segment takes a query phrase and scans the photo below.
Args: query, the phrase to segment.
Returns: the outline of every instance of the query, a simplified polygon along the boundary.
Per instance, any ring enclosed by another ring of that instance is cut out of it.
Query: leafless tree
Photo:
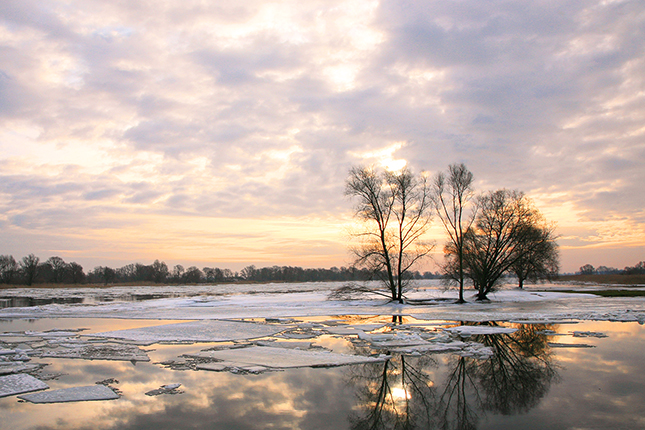
[[[583,275],[591,275],[595,273],[597,271],[596,270],[593,265],[589,264],[584,264],[586,265],[581,266],[579,270],[579,273]]]
[[[68,275],[71,282],[75,284],[82,282],[85,278],[85,274],[81,265],[75,262],[68,263]]]
[[[406,168],[399,172],[379,171],[373,168],[362,168],[356,167],[351,169],[346,184],[346,195],[357,200],[356,216],[365,222],[365,229],[355,235],[361,243],[353,249],[356,256],[355,266],[368,268],[383,281],[389,291],[389,295],[393,301],[403,302],[403,292],[410,271],[413,266],[428,255],[433,248],[432,244],[422,239],[431,222],[431,200],[427,178],[423,175],[415,175]]]
[[[435,177],[433,185],[433,202],[438,216],[441,221],[448,236],[448,241],[445,248],[445,253],[448,258],[444,272],[454,275],[454,280],[458,283],[459,289],[458,303],[465,303],[463,295],[464,279],[464,234],[469,229],[473,222],[476,210],[476,206],[472,204],[474,193],[472,187],[473,175],[464,164],[454,164],[449,166],[447,175],[442,172]]]
[[[18,265],[13,256],[11,255],[0,255],[0,283],[5,284],[10,284],[18,271]]]
[[[28,254],[30,255],[24,257],[20,263],[20,269],[24,277],[25,281],[27,285],[31,286],[35,279],[38,273],[39,258],[32,254]]]
[[[527,232],[518,256],[516,260],[510,268],[510,272],[515,274],[518,279],[518,287],[523,289],[524,281],[529,280],[533,282],[544,279],[554,279],[557,275],[559,271],[559,257],[558,246],[556,241],[555,226],[546,223],[539,213],[535,212],[533,225],[527,227]]]
[[[58,283],[62,282],[65,275],[67,269],[67,265],[62,258],[57,256],[52,256],[44,263],[49,266],[50,275],[51,277],[50,281],[54,283]]]
[[[169,275],[169,271],[168,267],[164,261],[160,262],[159,260],[155,260],[153,264],[152,263],[153,281],[156,283],[162,283],[166,280]]]
[[[510,272],[514,264],[523,258],[535,244],[535,230],[540,228],[540,224],[543,217],[528,198],[521,192],[502,189],[482,195],[478,200],[479,211],[474,224],[464,235],[464,268],[478,292],[478,300],[485,300],[488,294],[500,280],[504,274]]]

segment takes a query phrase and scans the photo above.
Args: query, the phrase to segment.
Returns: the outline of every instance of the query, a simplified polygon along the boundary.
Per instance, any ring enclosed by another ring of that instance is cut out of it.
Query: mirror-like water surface
[[[639,429],[644,427],[645,377],[641,370],[645,339],[644,327],[636,323],[583,322],[562,325],[489,323],[483,325],[519,328],[513,333],[470,336],[469,340],[479,342],[492,349],[494,355],[485,359],[457,355],[453,353],[404,355],[385,350],[372,351],[370,345],[342,336],[324,335],[314,340],[317,344],[337,352],[391,354],[391,359],[378,363],[328,368],[302,368],[256,374],[186,370],[175,370],[161,363],[217,345],[205,343],[145,346],[151,362],[137,362],[33,357],[32,362],[49,363],[42,372],[59,377],[46,381],[51,389],[88,385],[111,378],[119,380],[110,384],[123,394],[119,400],[52,404],[35,404],[19,401],[16,396],[0,398],[0,427],[8,429],[173,429],[196,428],[223,429],[378,429],[404,428],[491,429],[591,429],[606,428]],[[158,321],[78,319],[0,321],[0,332],[12,332],[83,328],[85,333],[156,325]],[[356,324],[392,321],[390,317],[323,317]],[[170,383],[181,383],[180,394],[149,396],[144,393]],[[436,330],[451,326],[434,321],[426,322],[405,317],[396,320]]]

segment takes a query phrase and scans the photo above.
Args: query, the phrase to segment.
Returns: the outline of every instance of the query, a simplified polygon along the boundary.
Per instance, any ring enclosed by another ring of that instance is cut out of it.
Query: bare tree
[[[559,271],[559,257],[558,246],[556,242],[555,226],[547,224],[539,213],[535,211],[533,222],[527,228],[525,239],[521,245],[517,259],[510,268],[510,272],[515,274],[518,279],[518,287],[523,289],[524,281],[529,280],[534,282],[544,279],[554,279],[557,275]]]
[[[422,239],[429,226],[431,219],[431,203],[427,178],[423,175],[416,176],[407,168],[397,172],[380,172],[372,168],[360,168],[356,167],[351,169],[346,184],[346,195],[357,200],[356,216],[367,224],[365,230],[357,234],[360,244],[353,250],[357,258],[355,264],[369,269],[384,282],[393,301],[403,302],[403,291],[412,267],[429,254],[434,245]]]
[[[13,256],[11,255],[0,255],[0,283],[5,284],[10,284],[18,271],[18,265]]]
[[[152,265],[153,277],[153,281],[156,283],[162,283],[166,280],[169,275],[169,271],[168,267],[165,262],[161,262],[156,259]]]
[[[32,254],[28,254],[30,255],[24,257],[20,263],[20,269],[24,277],[25,281],[27,285],[31,286],[35,279],[38,273],[39,258]]]
[[[172,280],[176,283],[178,284],[182,282],[184,273],[185,273],[185,270],[183,266],[179,264],[175,265],[172,271]]]
[[[455,275],[454,280],[459,284],[459,294],[458,303],[464,303],[463,291],[464,281],[464,235],[473,223],[476,207],[471,204],[474,193],[472,187],[473,175],[464,164],[454,164],[449,166],[447,175],[442,172],[435,177],[433,185],[433,202],[438,216],[441,221],[448,236],[448,242],[445,248],[445,254],[449,257],[444,272]]]
[[[478,202],[479,210],[474,225],[464,234],[464,268],[478,292],[478,300],[485,300],[487,295],[501,279],[504,274],[510,272],[514,264],[524,257],[529,250],[533,249],[535,237],[535,230],[540,228],[540,223],[543,217],[528,198],[521,192],[502,189],[494,192],[490,192],[480,197]]]
[[[202,282],[203,277],[203,273],[198,267],[192,266],[187,269],[182,278],[183,282],[190,284],[196,284]]]
[[[83,282],[85,278],[85,274],[81,265],[75,262],[68,263],[68,273],[70,281],[75,284]]]
[[[67,265],[62,258],[57,256],[53,256],[48,259],[44,264],[49,266],[50,275],[51,277],[50,281],[54,283],[58,283],[62,282],[65,275],[65,271],[67,270]]]

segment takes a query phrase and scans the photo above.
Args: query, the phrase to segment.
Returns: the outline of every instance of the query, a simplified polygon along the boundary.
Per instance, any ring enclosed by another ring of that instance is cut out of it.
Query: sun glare
[[[396,142],[386,147],[372,151],[360,152],[350,152],[350,155],[372,162],[374,162],[389,171],[394,172],[402,170],[407,164],[407,160],[394,158],[394,153],[402,148],[405,144],[405,142]]]
[[[392,388],[392,396],[396,402],[397,401],[409,400],[411,397],[410,393],[405,389],[401,387],[394,387],[396,388]]]

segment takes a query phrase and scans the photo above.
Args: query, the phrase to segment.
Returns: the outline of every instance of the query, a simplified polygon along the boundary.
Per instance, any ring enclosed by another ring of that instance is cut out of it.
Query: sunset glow
[[[337,1],[139,2],[109,3],[86,0],[5,0],[0,11],[0,253],[20,258],[32,252],[44,260],[53,255],[81,263],[87,271],[97,265],[115,266],[158,259],[174,264],[238,268],[249,265],[345,266],[351,264],[347,232],[352,222],[353,204],[344,195],[344,182],[352,165],[372,165],[395,171],[404,167],[433,174],[461,161],[474,173],[478,191],[506,188],[523,190],[558,228],[563,271],[574,271],[586,263],[622,268],[645,259],[645,90],[645,3],[637,1],[532,2],[521,5],[477,2]],[[432,228],[429,238],[438,241],[437,258],[441,258],[442,231]]]

